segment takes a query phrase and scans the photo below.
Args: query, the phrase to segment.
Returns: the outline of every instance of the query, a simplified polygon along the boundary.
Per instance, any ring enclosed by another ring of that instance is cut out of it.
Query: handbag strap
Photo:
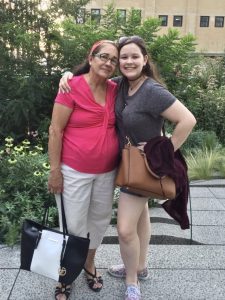
[[[131,137],[129,135],[125,135],[126,141],[127,139],[126,145],[130,146],[133,145]],[[163,122],[162,129],[163,137],[167,136],[166,135],[165,130],[165,119]]]
[[[66,221],[64,205],[63,200],[63,196],[61,192],[60,196],[61,206],[62,225],[62,230],[64,238],[65,238],[65,235],[68,234],[67,222]],[[43,230],[44,226],[47,226],[49,213],[49,201],[45,201],[44,204],[44,212],[41,225]]]
[[[66,234],[68,234],[67,222],[66,221],[65,212],[63,200],[63,196],[61,192],[60,196],[61,200],[61,208],[62,222],[63,232],[64,238]]]
[[[166,136],[165,129],[165,119],[163,122],[162,128],[162,132],[164,137]]]
[[[66,235],[68,235],[67,223],[66,221],[64,205],[63,200],[63,196],[61,192],[60,196],[61,204],[61,210],[63,235],[63,240],[61,253],[60,258],[60,265],[59,274],[61,277],[63,273],[64,275],[64,268],[62,267],[64,255],[66,247]],[[37,248],[42,235],[42,230],[43,230],[45,225],[47,225],[49,212],[49,201],[46,201],[44,204],[45,211],[44,212],[42,222],[42,228],[39,232],[36,242],[36,244],[35,248]]]

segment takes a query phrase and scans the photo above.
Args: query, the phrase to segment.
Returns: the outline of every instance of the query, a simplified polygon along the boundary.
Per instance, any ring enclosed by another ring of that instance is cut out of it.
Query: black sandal
[[[86,268],[84,268],[85,272],[93,278],[91,279],[87,277],[86,280],[87,278],[87,283],[90,289],[95,292],[100,292],[103,286],[103,282],[103,280],[101,276],[96,276],[96,267],[95,269],[95,273],[93,274],[89,272]],[[102,286],[100,287],[95,287],[93,286],[97,283],[100,283]]]
[[[71,291],[71,285],[68,285],[61,283],[61,286],[56,286],[55,291],[55,299],[58,300],[57,297],[57,296],[61,294],[66,296],[66,299],[70,299],[69,298]]]

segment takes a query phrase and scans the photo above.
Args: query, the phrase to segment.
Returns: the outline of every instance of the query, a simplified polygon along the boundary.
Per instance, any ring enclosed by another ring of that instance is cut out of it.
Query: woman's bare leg
[[[137,229],[140,218],[143,212],[146,219],[146,214],[144,212],[148,199],[146,198],[131,195],[121,192],[120,194],[118,208],[118,220],[117,225],[119,237],[121,256],[123,260],[126,270],[126,284],[137,284],[137,271],[138,271],[140,255],[144,257],[145,254],[141,255],[140,248],[140,240],[138,234],[138,229]],[[139,226],[143,227],[142,221]],[[146,237],[145,242],[141,242],[146,244]]]
[[[139,260],[138,271],[142,271],[143,269],[147,267],[147,259],[149,244],[150,239],[151,235],[151,226],[149,212],[148,203],[146,203],[145,207],[142,213],[138,222],[137,231],[140,243],[140,255]]]

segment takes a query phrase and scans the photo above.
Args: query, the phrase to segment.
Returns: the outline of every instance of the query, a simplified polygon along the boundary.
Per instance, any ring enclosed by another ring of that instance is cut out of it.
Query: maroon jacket
[[[187,212],[187,208],[189,192],[189,182],[187,172],[187,165],[184,158],[179,149],[174,153],[174,148],[172,143],[169,138],[160,136],[151,139],[144,147],[144,151],[146,155],[150,167],[159,177],[166,175],[170,177],[174,180],[176,188],[176,196],[174,199],[165,201],[162,205],[166,212],[179,223],[182,229],[189,229],[189,220]]]

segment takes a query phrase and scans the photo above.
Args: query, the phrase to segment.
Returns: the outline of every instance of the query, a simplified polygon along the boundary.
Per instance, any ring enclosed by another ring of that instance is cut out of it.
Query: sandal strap
[[[70,295],[71,291],[71,285],[68,285],[61,283],[61,286],[56,286],[55,291],[55,300],[56,298],[59,294],[62,294],[66,296],[66,299],[68,299]]]
[[[102,290],[103,285],[103,281],[101,278],[99,281],[99,277],[96,277],[92,279],[91,278],[87,278],[87,283],[90,289],[95,292],[100,292],[101,288]],[[96,284],[99,283],[102,285],[99,287],[94,287],[95,283]]]
[[[97,275],[96,268],[95,269],[95,273],[94,274],[90,272],[84,267],[85,272],[89,275],[94,279],[95,278],[97,278],[96,273]]]

